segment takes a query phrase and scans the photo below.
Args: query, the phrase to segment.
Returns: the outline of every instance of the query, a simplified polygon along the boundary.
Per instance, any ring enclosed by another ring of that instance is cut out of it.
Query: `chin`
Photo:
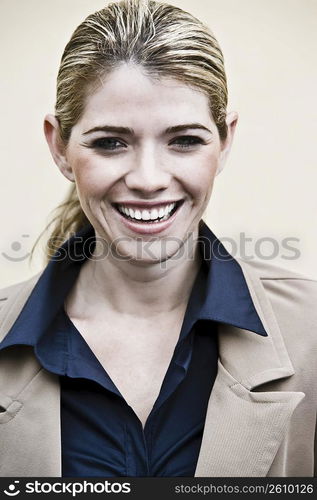
[[[144,241],[140,238],[128,247],[119,245],[116,249],[117,255],[111,254],[116,258],[118,258],[124,261],[129,261],[132,263],[141,267],[165,262],[171,259],[175,259],[180,258],[179,252],[182,247],[178,242],[161,239],[153,241],[150,240]]]

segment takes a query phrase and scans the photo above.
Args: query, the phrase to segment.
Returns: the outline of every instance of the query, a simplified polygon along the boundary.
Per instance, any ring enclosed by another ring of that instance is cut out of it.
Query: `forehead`
[[[90,91],[86,98],[84,111],[77,125],[82,126],[92,126],[100,124],[100,120],[122,125],[137,126],[140,122],[148,126],[160,126],[164,121],[164,126],[175,125],[175,121],[180,122],[188,122],[198,121],[203,122],[207,127],[213,121],[211,115],[207,96],[201,92],[175,79],[163,78],[158,79],[147,76],[141,69],[134,65],[124,64],[108,75],[94,91]]]

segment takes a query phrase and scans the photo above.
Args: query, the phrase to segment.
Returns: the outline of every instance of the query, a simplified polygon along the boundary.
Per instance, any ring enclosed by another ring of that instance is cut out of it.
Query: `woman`
[[[43,272],[28,281],[1,291],[0,397],[1,475],[30,476],[312,476],[314,472],[314,446],[316,395],[312,382],[317,374],[313,358],[316,321],[313,305],[317,282],[281,269],[233,259],[202,220],[216,176],[223,168],[233,139],[238,114],[227,112],[227,89],[222,53],[213,35],[201,22],[181,9],[152,1],[126,0],[111,4],[86,19],[74,33],[63,54],[58,77],[55,115],[46,115],[44,127],[46,138],[57,167],[73,186],[57,217],[49,248],[49,263]]]

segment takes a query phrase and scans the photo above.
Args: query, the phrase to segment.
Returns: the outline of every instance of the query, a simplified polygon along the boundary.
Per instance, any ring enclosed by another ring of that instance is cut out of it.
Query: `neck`
[[[186,307],[193,284],[201,262],[196,238],[187,254],[185,247],[181,257],[174,259],[170,258],[163,262],[156,262],[141,266],[138,262],[131,260],[126,261],[112,258],[111,256],[101,260],[90,258],[83,265],[75,285],[67,301],[67,310],[71,309],[73,315],[79,317],[94,316],[102,309],[139,318],[150,318],[178,311],[183,311]],[[188,241],[183,245],[189,245]]]

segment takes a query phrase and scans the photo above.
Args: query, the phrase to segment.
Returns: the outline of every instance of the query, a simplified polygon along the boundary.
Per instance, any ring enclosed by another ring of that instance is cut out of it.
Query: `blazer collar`
[[[227,325],[221,325],[221,335],[219,335],[219,346],[221,361],[223,365],[233,377],[247,388],[251,390],[258,386],[270,381],[289,376],[294,374],[294,369],[290,359],[275,315],[273,311],[272,305],[265,290],[259,274],[245,261],[237,259],[244,275],[254,305],[257,311],[259,317],[267,333],[267,337],[259,336],[250,336],[248,330],[233,327],[227,328]]]

